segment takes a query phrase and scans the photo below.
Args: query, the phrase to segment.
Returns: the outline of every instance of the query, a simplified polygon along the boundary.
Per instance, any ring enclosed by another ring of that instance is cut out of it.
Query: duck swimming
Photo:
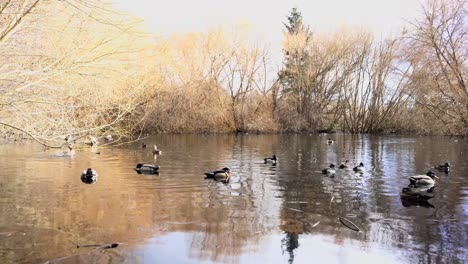
[[[265,158],[264,159],[264,163],[266,164],[270,162],[273,164],[271,165],[276,165],[278,161],[278,159],[276,155],[274,155],[270,158],[271,157]]]
[[[92,169],[93,168],[88,168],[88,169],[83,171],[81,175],[81,177],[88,177],[86,178],[96,177],[97,175],[97,174],[96,170]]]
[[[332,175],[336,173],[335,166],[334,164],[331,164],[329,167],[322,170],[322,174]]]
[[[327,144],[333,144],[334,142],[330,137],[327,142]]]
[[[159,174],[159,170],[160,166],[155,165],[151,164],[146,164],[138,163],[135,169],[136,172],[140,174]]]
[[[211,179],[220,180],[224,181],[225,183],[229,182],[231,174],[229,168],[226,167],[219,170],[216,170],[212,172],[204,173],[205,174],[207,179]]]
[[[59,153],[56,154],[56,156],[63,157],[72,157],[76,155],[74,154],[76,154],[72,144],[69,144],[67,147],[68,149]]]
[[[153,147],[153,149],[152,153],[155,154],[161,155],[162,153],[162,151],[160,149],[159,150],[155,144]]]
[[[410,182],[410,185],[416,186],[421,185],[434,185],[435,183],[434,177],[435,178],[439,178],[431,171],[429,171],[425,174],[427,175],[419,175],[411,176],[408,178]]]
[[[434,166],[434,168],[439,170],[440,171],[447,173],[449,173],[450,165],[451,164],[447,162],[443,165],[438,165]]]
[[[361,161],[360,164],[352,169],[356,172],[360,172],[361,173],[365,171],[364,165]]]
[[[344,169],[349,167],[349,160],[345,160],[345,162],[341,163],[339,166],[340,169]]]
[[[87,141],[84,143],[90,146],[94,146],[98,144],[98,139],[96,137],[89,135],[88,137],[88,141]]]

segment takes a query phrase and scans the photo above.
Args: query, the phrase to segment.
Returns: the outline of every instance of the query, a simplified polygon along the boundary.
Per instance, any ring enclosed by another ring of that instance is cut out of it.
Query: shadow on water
[[[352,136],[336,134],[330,135],[160,135],[123,147],[78,150],[74,157],[58,157],[31,143],[0,146],[0,263],[41,263],[49,260],[53,263],[95,263],[100,262],[123,263],[252,263],[260,261],[266,263],[306,263],[315,258],[325,263],[363,262],[382,263],[461,263],[467,261],[468,180],[465,175],[468,165],[466,140],[443,137],[378,136]],[[439,177],[433,190],[408,187],[408,176],[423,174],[429,169],[450,160],[450,172],[436,172]],[[229,182],[206,180],[204,173],[228,166],[231,172]],[[160,165],[160,174],[138,174],[134,169],[139,162]],[[322,169],[349,160],[351,167],[336,170],[334,175],[321,174]],[[77,248],[76,245],[122,243],[119,247],[108,249]],[[99,177],[79,177],[84,168],[92,168],[99,172]],[[157,145],[165,154],[155,157],[151,148],[142,148],[142,142],[148,146]],[[264,158],[278,155],[278,164],[264,163]],[[352,171],[361,161],[365,166],[362,172]],[[335,144],[326,144],[330,136]],[[359,231],[349,229],[352,223]],[[346,226],[340,219],[348,219]]]

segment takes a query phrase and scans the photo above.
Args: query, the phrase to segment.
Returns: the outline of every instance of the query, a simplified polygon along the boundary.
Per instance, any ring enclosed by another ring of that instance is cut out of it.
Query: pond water
[[[0,148],[0,263],[310,263],[317,259],[321,263],[468,263],[468,231],[468,143],[467,139],[443,137],[319,135],[228,135],[158,135],[126,146],[79,149],[74,157],[56,157],[53,150],[44,151],[43,147],[33,143],[4,143]],[[400,198],[401,189],[409,185],[408,176],[426,173],[430,168],[447,160],[451,165],[450,174],[436,171],[438,178],[430,200],[407,201]],[[338,164],[347,159],[356,164],[363,161],[366,169],[364,173],[355,173],[351,170],[338,170],[334,176],[323,175],[320,171],[331,163]],[[228,166],[233,174],[228,184],[204,178],[203,173]],[[160,176],[137,174],[133,169],[138,162],[153,162],[161,166]],[[88,167],[94,168],[99,174],[94,184],[85,184],[80,177],[81,172]],[[262,159],[275,153],[280,158],[277,165],[264,164]],[[338,220],[342,216],[360,228],[359,232],[349,229]],[[98,246],[77,248],[77,245],[104,245],[121,242],[117,248],[104,249]],[[156,144],[164,152],[154,161],[150,146]],[[326,144],[329,136],[336,142],[331,145]],[[149,146],[144,149],[140,146],[143,141]]]

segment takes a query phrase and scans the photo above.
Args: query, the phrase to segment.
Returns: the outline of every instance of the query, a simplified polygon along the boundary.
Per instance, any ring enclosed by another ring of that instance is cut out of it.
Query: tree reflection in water
[[[288,263],[294,263],[294,250],[298,248],[299,246],[299,235],[294,233],[286,233],[284,238],[281,241],[281,242],[283,249],[283,254],[285,250],[289,255]]]
[[[2,263],[36,263],[73,254],[77,244],[95,244],[123,242],[117,249],[124,259],[130,259],[140,246],[166,238],[165,244],[150,249],[159,253],[146,260],[151,263],[163,255],[168,262],[176,254],[180,262],[249,263],[274,257],[273,262],[298,263],[319,253],[331,261],[354,259],[349,254],[357,249],[372,251],[376,249],[401,261],[460,263],[466,260],[466,205],[468,180],[463,176],[468,167],[467,161],[461,153],[468,153],[468,144],[454,143],[448,138],[391,136],[387,137],[335,135],[335,143],[331,146],[320,136],[284,135],[235,136],[227,135],[159,135],[146,140],[156,142],[164,149],[170,150],[157,159],[162,171],[161,176],[137,175],[133,169],[136,163],[153,161],[152,153],[141,149],[140,142],[133,146],[111,149],[98,156],[81,150],[74,159],[55,159],[34,152],[29,146],[0,146],[0,185],[2,189],[0,200],[0,251],[9,254],[0,256]],[[408,183],[408,177],[424,171],[441,161],[450,160],[451,174],[440,178],[430,200],[426,201],[400,199],[399,194]],[[322,175],[320,170],[328,164],[348,160],[354,165],[361,161],[366,164],[366,172],[361,174],[348,170],[338,170],[333,178]],[[229,165],[233,174],[230,184],[204,180],[204,171]],[[91,166],[100,172],[98,185],[86,185],[77,177],[84,166]],[[277,166],[265,165],[263,158],[270,153],[281,155],[281,163]],[[343,216],[358,225],[362,232],[350,231],[337,220]],[[310,250],[311,243],[322,251],[314,252]],[[181,247],[187,248],[183,253],[176,253]],[[175,243],[176,233],[182,238]],[[372,254],[363,255],[366,261]]]

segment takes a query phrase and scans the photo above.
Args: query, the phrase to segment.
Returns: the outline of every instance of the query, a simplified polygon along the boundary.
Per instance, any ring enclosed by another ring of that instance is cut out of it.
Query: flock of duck
[[[400,194],[400,196],[403,202],[408,201],[412,201],[419,205],[420,203],[423,204],[429,199],[434,198],[433,193],[436,183],[435,179],[439,179],[431,169],[424,175],[418,175],[410,176],[408,179],[410,183],[409,183],[408,187],[403,188]],[[450,162],[446,162],[442,165],[437,165],[433,168],[446,174],[450,172]],[[330,166],[322,170],[322,174],[325,174],[329,176],[333,176],[336,172],[336,167],[334,164],[330,164]],[[364,164],[361,161],[357,166],[353,167],[353,171],[357,173],[363,173],[365,170]],[[347,160],[338,166],[339,169],[346,169],[351,167],[349,160]],[[327,144],[334,144],[333,140],[329,138],[327,141]]]
[[[424,175],[416,175],[408,177],[409,183],[408,187],[403,188],[400,194],[401,199],[417,201],[423,200],[427,200],[433,197],[432,194],[436,183],[435,179],[439,179],[431,169]],[[329,176],[334,176],[337,168],[340,169],[349,169],[352,167],[352,170],[357,173],[364,173],[366,169],[362,161],[356,166],[353,167],[348,159],[346,160],[338,166],[332,164],[322,170],[322,174],[325,174]],[[231,177],[231,170],[227,167],[224,168],[204,173],[207,179],[212,179],[226,183],[228,183]],[[149,163],[138,163],[134,169],[138,174],[151,174],[158,175],[159,173],[160,166]],[[82,181],[86,183],[95,183],[97,176],[97,171],[89,167],[88,169],[83,171],[81,175]],[[270,157],[264,158],[264,163],[267,164],[277,165],[279,161],[278,157],[275,154]],[[446,164],[434,166],[435,169],[448,174],[450,170],[450,162],[444,163]],[[154,144],[152,151],[155,157],[162,154],[162,151]],[[333,140],[329,138],[326,144],[334,144]],[[146,144],[142,143],[142,148],[147,148]]]
[[[138,163],[134,169],[138,174],[149,174],[158,175],[160,166],[148,163]],[[81,180],[85,183],[91,184],[96,182],[98,174],[97,171],[91,168],[88,168],[81,173]],[[155,145],[153,147],[152,153],[155,155],[161,155],[162,151]],[[146,144],[142,143],[142,148],[146,148],[147,146]]]

